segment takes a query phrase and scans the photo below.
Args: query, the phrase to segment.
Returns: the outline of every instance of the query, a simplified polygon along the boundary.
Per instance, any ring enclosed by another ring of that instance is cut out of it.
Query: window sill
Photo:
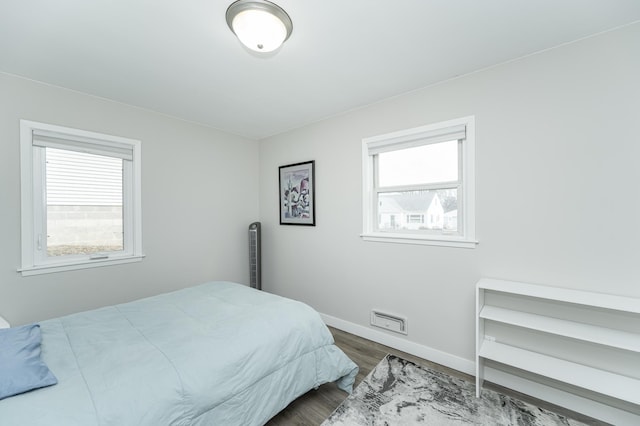
[[[479,242],[472,240],[468,240],[460,238],[443,236],[426,236],[411,234],[387,233],[365,233],[360,235],[364,242],[365,241],[405,244],[440,246],[472,249],[476,247]]]
[[[130,256],[106,259],[88,260],[84,260],[72,262],[61,263],[24,267],[17,270],[24,276],[28,276],[52,273],[91,268],[115,265],[142,261],[145,256],[143,255],[134,255]]]

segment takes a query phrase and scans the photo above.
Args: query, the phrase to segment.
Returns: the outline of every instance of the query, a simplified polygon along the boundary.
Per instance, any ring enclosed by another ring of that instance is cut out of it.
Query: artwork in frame
[[[280,225],[300,225],[315,226],[315,161],[309,161],[279,167],[279,185]]]

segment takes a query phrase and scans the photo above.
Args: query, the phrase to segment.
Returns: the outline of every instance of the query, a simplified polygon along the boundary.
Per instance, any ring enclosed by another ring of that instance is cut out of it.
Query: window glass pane
[[[452,232],[458,232],[458,202],[457,191],[454,187],[450,189],[395,192],[378,193],[378,229],[382,231],[407,230],[434,230]]]
[[[47,256],[55,256],[120,251],[124,249],[123,236],[123,159],[58,149],[46,148],[46,197],[47,219]]]
[[[458,181],[458,141],[454,140],[395,151],[386,152],[378,154],[378,170],[379,186],[383,187]]]

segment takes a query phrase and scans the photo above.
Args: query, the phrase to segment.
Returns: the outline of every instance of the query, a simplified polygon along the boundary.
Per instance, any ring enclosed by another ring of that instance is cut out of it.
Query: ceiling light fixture
[[[279,48],[291,35],[293,27],[290,17],[284,10],[274,3],[267,1],[238,0],[231,4],[226,11],[226,20],[231,30],[246,47],[257,52],[271,52]]]

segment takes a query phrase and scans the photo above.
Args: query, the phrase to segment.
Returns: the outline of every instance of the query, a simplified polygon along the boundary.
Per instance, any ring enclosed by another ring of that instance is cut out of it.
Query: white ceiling
[[[14,74],[160,112],[257,140],[418,88],[640,20],[640,0],[275,0],[293,18],[293,35],[274,56],[258,57],[242,47],[225,23],[225,10],[233,0],[0,0],[0,71]]]

